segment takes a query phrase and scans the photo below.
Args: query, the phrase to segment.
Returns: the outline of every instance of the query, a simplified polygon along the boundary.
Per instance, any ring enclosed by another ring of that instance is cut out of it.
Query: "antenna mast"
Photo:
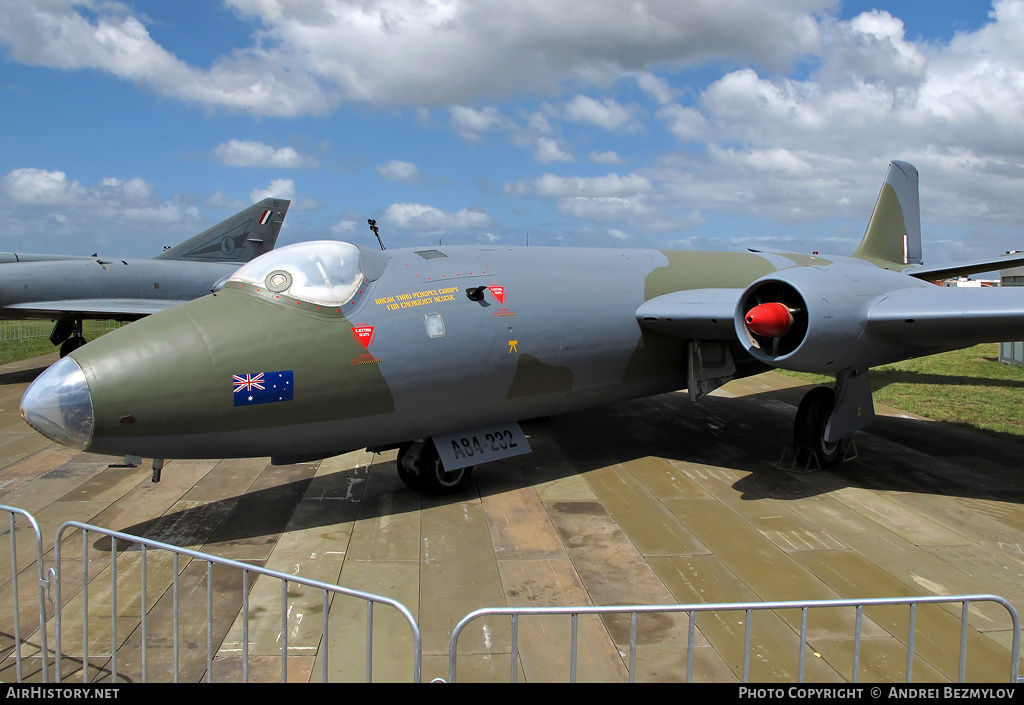
[[[371,230],[375,235],[382,251],[386,249],[385,248],[379,234],[379,230],[374,219],[368,219],[368,224]]]

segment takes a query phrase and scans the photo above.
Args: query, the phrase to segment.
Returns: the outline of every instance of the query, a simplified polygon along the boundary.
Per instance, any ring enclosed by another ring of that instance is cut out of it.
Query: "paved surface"
[[[30,511],[40,522],[50,568],[57,527],[73,519],[400,600],[413,612],[422,630],[423,680],[448,677],[448,637],[460,618],[479,607],[689,603],[995,593],[1024,609],[1024,531],[1022,447],[935,423],[888,414],[857,436],[859,458],[827,472],[790,472],[776,468],[804,387],[774,372],[731,384],[696,406],[676,393],[524,424],[535,452],[478,469],[474,491],[447,499],[423,498],[407,489],[394,472],[394,454],[353,453],[319,462],[274,468],[264,459],[167,462],[161,483],[151,483],[149,467],[117,467],[121,459],[83,454],[51,444],[20,421],[17,403],[26,386],[55,356],[0,367],[0,503]],[[797,680],[800,614],[793,611],[755,614],[749,678],[756,682]],[[865,610],[860,681],[904,680],[909,609],[886,607]],[[916,681],[956,680],[960,635],[958,606],[918,608],[913,675]],[[736,681],[743,675],[743,614],[701,614],[696,619],[695,681]],[[806,680],[839,682],[852,679],[853,610],[830,610],[809,615]],[[521,620],[517,672],[521,682],[569,679],[569,617]],[[206,567],[181,559],[179,679],[201,681],[207,676]],[[638,618],[637,681],[685,679],[686,616],[663,614]],[[579,618],[579,681],[625,681],[629,619],[585,617]],[[287,680],[319,680],[323,655],[321,594],[290,585]],[[276,681],[282,678],[280,588],[260,579],[250,589],[250,681]],[[117,681],[140,680],[140,550],[118,545]],[[1004,681],[1009,677],[1010,621],[1003,607],[988,604],[971,608],[967,680]],[[459,640],[459,681],[508,681],[511,629],[506,617],[473,622]],[[214,680],[241,680],[240,576],[220,567],[213,574]],[[171,680],[172,562],[153,551],[148,558],[148,680]],[[110,540],[88,541],[90,679],[110,679]],[[365,608],[350,598],[336,598],[330,605],[330,680],[362,680]],[[65,653],[63,677],[81,681],[82,541],[75,533],[64,550]],[[394,611],[378,607],[374,617],[374,679],[411,680],[411,635]],[[0,681],[14,681],[10,551],[5,537],[0,554]],[[19,538],[22,639],[38,645],[34,555]],[[24,680],[39,680],[38,659],[26,658]]]

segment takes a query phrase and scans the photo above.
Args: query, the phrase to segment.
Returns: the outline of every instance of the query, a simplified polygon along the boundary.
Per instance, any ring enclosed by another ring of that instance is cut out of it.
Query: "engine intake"
[[[863,368],[905,358],[906,348],[897,348],[886,341],[866,334],[865,329],[870,308],[886,293],[898,288],[906,288],[906,277],[868,264],[842,262],[818,267],[797,267],[770,274],[754,282],[743,292],[735,311],[734,324],[737,337],[755,359],[774,367],[799,371],[829,374],[848,368]]]

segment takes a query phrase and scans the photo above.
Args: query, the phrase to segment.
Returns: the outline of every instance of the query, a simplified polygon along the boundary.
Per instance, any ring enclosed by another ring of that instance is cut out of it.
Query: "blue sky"
[[[963,1],[701,0],[520,0],[21,0],[0,5],[0,215],[0,250],[149,257],[268,194],[293,200],[280,243],[326,238],[375,245],[365,220],[375,218],[387,246],[483,243],[735,250],[751,247],[846,253],[856,247],[890,159],[908,160],[920,169],[926,264],[994,256],[1024,244],[1024,0]]]

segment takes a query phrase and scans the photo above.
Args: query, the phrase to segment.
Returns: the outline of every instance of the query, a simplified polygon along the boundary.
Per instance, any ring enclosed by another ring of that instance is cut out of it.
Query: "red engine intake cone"
[[[748,330],[754,334],[762,337],[775,338],[783,336],[789,329],[794,320],[789,308],[782,303],[772,302],[758,305],[748,311],[745,317],[745,323]]]

